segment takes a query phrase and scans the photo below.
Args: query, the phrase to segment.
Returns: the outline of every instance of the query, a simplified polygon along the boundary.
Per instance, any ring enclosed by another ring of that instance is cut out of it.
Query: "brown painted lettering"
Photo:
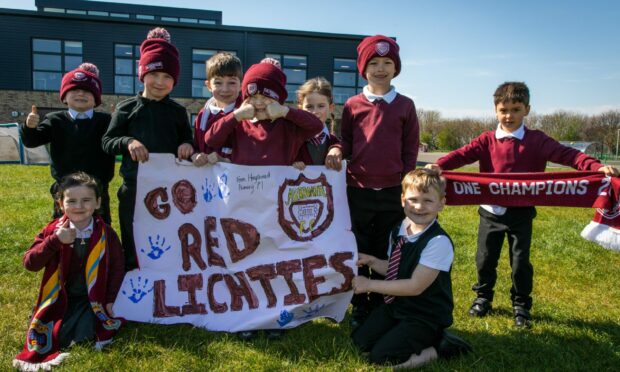
[[[214,313],[225,313],[228,309],[228,305],[225,303],[220,303],[215,300],[214,291],[214,287],[216,283],[223,280],[223,275],[218,273],[219,274],[214,274],[209,277],[208,282],[208,287],[207,289],[209,305],[211,309]]]
[[[277,298],[274,292],[270,281],[277,276],[274,264],[267,264],[250,268],[246,270],[248,277],[252,280],[258,280],[263,288],[268,300],[267,308],[271,308],[275,306],[277,302]]]
[[[353,258],[353,252],[338,252],[329,257],[329,263],[332,268],[344,276],[344,281],[340,288],[333,287],[329,293],[331,295],[344,292],[351,290],[351,286],[352,280],[355,275],[351,267],[344,264],[343,262]]]
[[[213,247],[219,247],[219,242],[217,238],[213,237],[212,233],[216,228],[216,218],[211,216],[207,216],[204,221],[204,225],[206,245],[206,249],[208,258],[208,262],[210,266],[217,266],[226,267],[224,260],[220,254],[214,252]]]
[[[237,272],[235,275],[239,281],[239,283],[236,282],[232,275],[224,274],[224,280],[231,294],[231,311],[240,311],[243,307],[242,297],[245,297],[250,309],[254,309],[258,307],[258,299],[248,282],[243,272]]]
[[[227,246],[230,253],[231,260],[233,263],[237,262],[251,254],[256,250],[260,242],[260,235],[257,230],[253,225],[235,219],[223,218],[220,221],[226,240]],[[235,234],[240,235],[243,241],[244,247],[241,249],[238,248],[234,237]]]
[[[166,306],[166,300],[165,293],[166,289],[165,280],[158,280],[154,282],[153,311],[153,317],[160,318],[167,317],[180,316],[181,314],[180,308],[176,306]]]
[[[197,204],[196,197],[196,191],[192,184],[187,180],[180,180],[174,184],[171,191],[174,205],[178,208],[181,213],[186,214],[191,213],[194,208]]]
[[[181,242],[182,264],[183,271],[189,271],[191,267],[190,258],[193,258],[196,263],[201,270],[205,270],[207,266],[201,256],[200,250],[201,246],[201,237],[199,232],[196,227],[189,223],[185,223],[179,227],[178,235]],[[193,241],[190,245],[189,241],[189,236],[191,236]]]
[[[296,260],[283,261],[276,263],[277,274],[284,277],[285,281],[289,288],[291,293],[286,295],[284,298],[284,305],[299,304],[303,304],[306,298],[305,294],[300,293],[293,279],[293,273],[302,271],[301,264],[301,260],[298,259]]]
[[[318,292],[318,288],[317,285],[326,281],[325,276],[314,276],[313,270],[321,268],[327,265],[326,259],[324,255],[317,255],[309,257],[303,259],[303,274],[307,295],[308,293],[309,303],[321,296]]]
[[[153,217],[161,220],[165,219],[169,216],[171,208],[169,203],[164,203],[168,201],[168,197],[167,192],[165,187],[158,187],[148,192],[144,199],[144,203],[146,208]],[[158,199],[161,199],[162,204],[158,203]]]
[[[179,291],[184,291],[188,292],[188,303],[183,305],[181,315],[198,314],[205,314],[207,313],[205,304],[198,303],[196,299],[196,289],[202,289],[203,285],[203,279],[202,274],[193,274],[189,275],[178,275],[178,287]]]

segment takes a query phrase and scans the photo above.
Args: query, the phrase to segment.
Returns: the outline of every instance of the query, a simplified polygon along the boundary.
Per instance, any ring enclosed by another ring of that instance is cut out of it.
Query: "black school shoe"
[[[514,325],[518,328],[530,328],[531,326],[531,316],[529,310],[528,310],[521,306],[513,306],[514,321]]]
[[[444,329],[441,340],[437,346],[437,352],[438,356],[444,359],[449,359],[472,352],[473,350],[472,346],[464,340],[452,333],[445,330]]]
[[[470,308],[468,312],[470,316],[483,317],[489,314],[492,310],[492,302],[484,298],[479,298],[475,299]]]

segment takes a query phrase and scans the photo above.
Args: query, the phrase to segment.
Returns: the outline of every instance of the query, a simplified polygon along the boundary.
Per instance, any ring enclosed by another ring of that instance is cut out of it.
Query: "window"
[[[54,8],[44,7],[44,12],[62,13],[65,13],[65,9],[59,8]]]
[[[140,55],[139,45],[121,44],[114,44],[115,65],[114,86],[114,92],[117,94],[126,94],[130,95],[135,94],[142,90],[143,86],[138,77],[138,67]]]
[[[110,13],[111,18],[112,17],[121,18],[129,18],[129,14],[123,13]]]
[[[83,10],[79,10],[67,9],[67,14],[85,15],[87,14],[87,12]]]
[[[216,22],[212,20],[208,20],[200,19],[199,22],[199,24],[204,24],[215,25],[216,23]]]
[[[179,19],[175,17],[161,17],[162,22],[163,21],[172,22],[179,22]]]
[[[205,80],[207,79],[206,70],[206,61],[218,52],[224,52],[224,51],[200,49],[192,49],[192,97],[211,98],[211,93],[205,85]],[[236,52],[232,51],[225,51],[228,52],[236,55]]]
[[[33,39],[32,44],[33,89],[37,90],[52,91],[59,90],[63,73],[77,68],[82,62],[82,42],[45,39]]]
[[[148,20],[153,20],[156,18],[152,15],[135,14],[137,19]]]
[[[293,102],[296,98],[296,92],[301,85],[307,80],[307,56],[290,55],[270,54],[269,53],[264,56],[268,58],[273,58],[281,62],[283,71],[287,78],[286,88],[288,95],[287,102]]]
[[[197,19],[189,18],[180,18],[180,22],[189,23],[194,23],[194,24],[198,23],[198,20]]]
[[[334,58],[333,87],[334,102],[337,104],[344,104],[348,98],[361,92],[363,87],[366,85],[366,80],[359,75],[357,71],[356,60],[354,59]]]
[[[89,15],[102,16],[106,17],[109,16],[109,13],[104,11],[90,11],[89,9],[88,14]]]

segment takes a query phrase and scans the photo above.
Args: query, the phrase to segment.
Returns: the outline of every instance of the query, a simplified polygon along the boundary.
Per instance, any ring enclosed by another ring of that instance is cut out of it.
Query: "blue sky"
[[[493,114],[492,93],[499,84],[508,80],[524,81],[530,86],[532,111],[539,113],[549,113],[560,109],[593,115],[611,109],[620,110],[620,1],[610,0],[546,0],[499,1],[485,0],[387,0],[381,1],[351,0],[331,0],[293,1],[288,0],[232,1],[156,0],[144,1],[128,0],[119,2],[223,11],[223,24],[257,27],[355,34],[384,34],[396,37],[401,48],[402,72],[393,82],[398,91],[413,98],[418,108],[440,111],[444,117],[485,117]],[[35,9],[34,0],[10,1],[0,0],[0,8]]]

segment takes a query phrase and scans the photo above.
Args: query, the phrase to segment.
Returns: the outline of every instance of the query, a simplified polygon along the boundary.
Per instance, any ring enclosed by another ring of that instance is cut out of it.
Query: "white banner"
[[[149,161],[139,166],[134,225],[134,235],[140,269],[127,273],[114,306],[115,315],[134,321],[165,324],[188,323],[211,330],[236,332],[242,330],[291,328],[317,317],[328,317],[341,322],[352,296],[351,281],[356,273],[357,248],[352,232],[346,193],[345,171],[336,172],[321,166],[309,166],[302,172],[286,166],[242,166],[224,163],[198,168],[187,162],[177,162],[172,155],[150,154]]]

